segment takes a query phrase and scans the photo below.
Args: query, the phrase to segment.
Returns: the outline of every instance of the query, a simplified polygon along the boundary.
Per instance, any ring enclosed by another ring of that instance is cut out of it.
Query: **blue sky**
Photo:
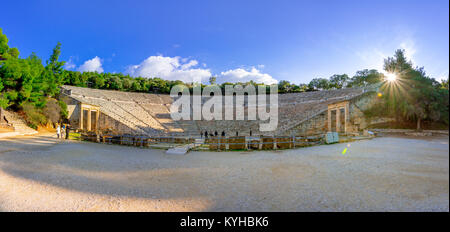
[[[58,41],[62,43],[62,59],[68,61],[67,69],[76,70],[95,70],[99,72],[121,72],[133,75],[150,76],[157,75],[167,79],[180,79],[186,81],[193,78],[206,78],[210,75],[218,76],[219,81],[253,80],[267,82],[286,79],[295,83],[307,83],[313,78],[345,73],[351,76],[358,70],[369,68],[382,69],[383,58],[393,55],[395,49],[404,48],[415,65],[424,66],[429,75],[437,79],[449,76],[449,4],[447,0],[416,1],[412,0],[371,1],[367,0],[347,1],[343,0],[325,1],[232,1],[95,1],[26,1],[3,1],[0,16],[0,26],[10,41],[10,46],[18,47],[22,58],[34,51],[45,61]]]

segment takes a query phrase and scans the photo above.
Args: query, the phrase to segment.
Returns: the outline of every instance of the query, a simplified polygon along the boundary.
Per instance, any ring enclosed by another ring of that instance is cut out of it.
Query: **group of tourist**
[[[67,126],[65,125],[60,126],[59,123],[56,128],[56,134],[58,139],[68,139],[69,135],[69,133],[70,129],[68,125]]]
[[[202,132],[201,130],[200,135],[202,139],[204,135],[205,138],[208,138],[208,136],[215,137],[219,136],[218,135],[218,132],[216,131],[213,133],[209,133],[206,131]],[[227,136],[226,135],[225,131],[222,131],[221,136],[223,137]],[[251,136],[252,136],[252,132],[251,129],[249,133],[250,135]],[[236,132],[236,136],[239,136],[239,134],[237,130]]]
[[[204,135],[205,138],[208,138],[208,136],[215,137],[219,136],[218,135],[218,133],[216,130],[214,133],[210,132],[212,133],[208,133],[206,130],[205,132],[202,131],[201,130],[200,135],[202,139]],[[226,136],[225,131],[222,131],[221,136],[224,137]]]

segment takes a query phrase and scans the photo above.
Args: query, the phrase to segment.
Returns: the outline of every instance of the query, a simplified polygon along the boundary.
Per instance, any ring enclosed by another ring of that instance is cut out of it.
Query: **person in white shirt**
[[[60,125],[58,125],[56,129],[57,136],[58,140],[60,138],[61,130]]]

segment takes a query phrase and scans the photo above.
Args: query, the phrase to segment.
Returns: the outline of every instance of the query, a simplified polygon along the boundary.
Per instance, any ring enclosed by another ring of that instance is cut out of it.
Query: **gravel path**
[[[280,151],[234,152],[191,152],[184,156],[168,156],[162,151],[121,146],[79,142],[61,142],[49,136],[38,136],[0,139],[0,211],[445,211],[449,212],[449,136],[425,140],[387,137],[344,144],[328,145]],[[340,154],[347,146],[349,151],[344,155]]]

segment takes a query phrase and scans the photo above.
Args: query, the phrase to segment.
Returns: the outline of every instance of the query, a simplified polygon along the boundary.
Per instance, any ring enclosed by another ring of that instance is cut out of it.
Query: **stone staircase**
[[[15,132],[19,135],[28,135],[35,134],[38,132],[37,131],[27,126],[27,125],[24,119],[22,118],[16,113],[8,111],[4,110],[6,111],[3,111],[5,116],[8,121],[8,123],[12,124],[13,127]]]

